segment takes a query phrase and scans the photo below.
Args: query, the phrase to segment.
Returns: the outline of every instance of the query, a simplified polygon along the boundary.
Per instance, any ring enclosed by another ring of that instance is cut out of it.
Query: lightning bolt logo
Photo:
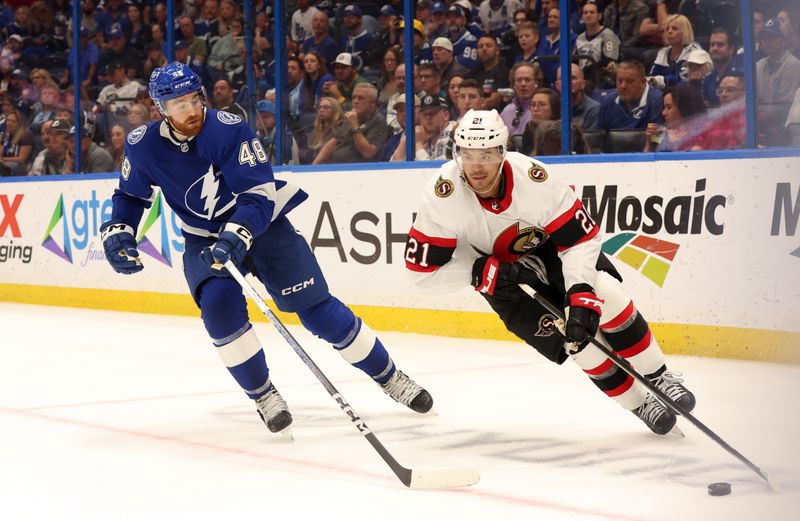
[[[201,193],[200,198],[205,200],[204,208],[206,212],[206,217],[210,220],[213,216],[215,207],[219,199],[217,195],[219,184],[218,178],[214,175],[214,166],[212,164],[204,175],[202,181]]]

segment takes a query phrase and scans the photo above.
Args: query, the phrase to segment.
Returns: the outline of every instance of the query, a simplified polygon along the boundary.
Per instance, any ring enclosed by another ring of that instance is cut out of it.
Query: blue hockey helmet
[[[162,115],[166,115],[164,104],[168,100],[182,96],[193,92],[200,91],[202,97],[205,101],[205,90],[199,77],[188,65],[175,61],[164,66],[154,69],[149,80],[149,95]]]

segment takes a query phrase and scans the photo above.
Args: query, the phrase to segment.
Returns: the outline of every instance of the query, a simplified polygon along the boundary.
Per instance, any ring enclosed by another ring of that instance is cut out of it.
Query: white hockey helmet
[[[504,157],[509,136],[508,128],[496,110],[478,110],[470,109],[463,115],[454,135],[454,141],[457,148],[489,149],[500,146]]]

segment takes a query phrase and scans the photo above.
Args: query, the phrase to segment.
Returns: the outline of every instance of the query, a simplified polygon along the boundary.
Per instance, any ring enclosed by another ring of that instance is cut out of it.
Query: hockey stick
[[[342,409],[361,433],[370,443],[404,485],[413,489],[428,489],[461,487],[475,484],[479,481],[480,475],[476,470],[466,469],[417,470],[404,467],[396,460],[348,403],[267,305],[252,285],[248,282],[231,261],[225,261],[224,266],[272,324],[321,383]]]
[[[682,416],[724,449],[744,464],[766,482],[771,489],[776,490],[768,478],[767,474],[726,442],[718,435],[675,402],[643,376],[634,369],[629,362],[604,345],[594,337],[587,336],[588,341],[603,352],[612,362],[629,375],[642,384],[666,406],[676,414]],[[529,286],[525,284],[518,284],[522,290],[560,320],[564,320],[564,316],[561,310],[557,308],[545,298],[538,294]],[[555,331],[563,337],[563,333],[555,326]]]

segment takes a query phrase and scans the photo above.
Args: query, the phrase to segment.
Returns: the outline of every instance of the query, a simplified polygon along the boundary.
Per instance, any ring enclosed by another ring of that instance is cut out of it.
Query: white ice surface
[[[679,420],[686,439],[656,437],[636,418],[602,395],[574,365],[555,366],[521,343],[454,339],[395,333],[379,334],[401,368],[433,393],[437,415],[418,415],[392,402],[370,381],[302,328],[289,326],[296,337],[392,454],[405,466],[421,468],[472,467],[481,471],[481,482],[470,488],[441,491],[409,491],[396,478],[301,361],[267,323],[255,325],[265,346],[272,377],[294,414],[294,442],[269,433],[214,353],[199,319],[43,307],[0,303],[0,520],[367,519],[384,520],[603,520],[638,521],[800,520],[800,417],[796,400],[800,394],[800,366],[669,356],[670,368],[683,371],[698,400],[695,416],[770,475],[783,490],[771,493],[761,479],[684,420]],[[734,493],[726,497],[707,496],[708,483],[731,481]]]

